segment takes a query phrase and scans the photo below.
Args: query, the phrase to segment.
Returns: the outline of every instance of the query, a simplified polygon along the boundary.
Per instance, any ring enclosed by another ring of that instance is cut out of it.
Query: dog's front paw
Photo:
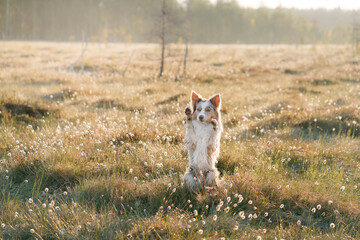
[[[211,123],[213,126],[213,127],[215,131],[218,127],[218,121],[216,119],[213,119],[212,118]]]
[[[189,106],[186,106],[185,110],[184,111],[188,121],[192,120],[191,119],[191,110]]]

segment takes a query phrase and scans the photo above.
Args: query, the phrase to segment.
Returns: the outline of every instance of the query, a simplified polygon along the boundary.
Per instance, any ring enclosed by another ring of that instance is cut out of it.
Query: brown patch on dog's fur
[[[219,121],[219,112],[217,108],[213,104],[213,108],[210,107],[211,114],[209,119],[205,122],[207,123],[211,123],[211,120],[215,119],[215,120]],[[205,99],[201,98],[203,99],[199,99],[199,100],[195,105],[193,109],[192,118],[192,120],[197,120],[198,112],[196,111],[197,109],[197,104],[200,102],[210,101],[212,103],[210,100]]]
[[[210,158],[212,158],[212,156],[216,150],[216,148],[211,146],[208,146],[207,149],[207,153]]]
[[[211,118],[211,120],[214,119],[218,121],[219,119],[219,112],[216,110],[215,109],[212,113]]]

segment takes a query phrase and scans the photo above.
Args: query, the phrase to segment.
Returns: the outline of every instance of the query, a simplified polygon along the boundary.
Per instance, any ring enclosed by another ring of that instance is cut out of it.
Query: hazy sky
[[[276,8],[280,5],[283,7],[292,8],[290,7],[299,8],[322,8],[331,9],[339,7],[343,9],[350,9],[348,10],[356,9],[360,9],[360,0],[238,0],[240,5],[246,7],[251,7],[256,8],[260,6],[264,6],[272,8]],[[214,2],[217,0],[210,0]]]

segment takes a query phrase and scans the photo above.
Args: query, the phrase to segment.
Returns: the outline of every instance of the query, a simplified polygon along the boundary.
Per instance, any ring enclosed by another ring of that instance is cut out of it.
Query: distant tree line
[[[167,38],[167,42],[181,42],[185,39],[193,43],[223,43],[227,44],[238,43],[246,44],[247,43],[260,44],[265,43],[278,44],[337,43],[342,44],[350,41],[352,16],[360,13],[337,9],[329,11],[325,10],[300,10],[279,8],[273,9],[264,8],[254,9],[240,7],[236,0],[218,0],[215,4],[207,0],[187,0],[183,1],[171,0],[166,0],[174,20],[171,27],[171,35]],[[157,19],[160,15],[163,0],[20,0],[0,0],[0,31],[3,39],[20,40],[81,41],[84,35],[92,41],[107,42],[158,42],[157,31],[158,33]]]

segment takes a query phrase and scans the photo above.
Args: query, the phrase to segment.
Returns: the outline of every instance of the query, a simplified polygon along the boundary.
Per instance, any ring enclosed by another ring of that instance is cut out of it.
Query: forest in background
[[[208,0],[187,0],[180,2],[176,0],[59,0],[40,1],[36,0],[0,0],[0,31],[2,39],[11,40],[79,41],[86,37],[95,42],[159,42],[157,32],[160,27],[159,18],[161,18],[162,4],[166,1],[166,13],[167,43],[188,41],[192,43],[221,44],[304,44],[325,43],[342,44],[351,42],[351,31],[352,23],[360,18],[360,10],[354,11],[336,9],[332,10],[318,9],[306,10],[278,8],[274,9],[264,8],[255,9],[241,7],[236,0],[226,1],[222,0],[212,3]]]

